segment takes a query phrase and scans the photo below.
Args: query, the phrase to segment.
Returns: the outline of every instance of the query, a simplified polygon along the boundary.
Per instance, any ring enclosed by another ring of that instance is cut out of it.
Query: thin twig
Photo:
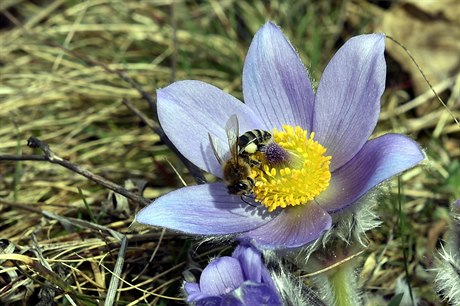
[[[47,161],[47,159],[45,156],[41,155],[0,155],[0,160],[11,161]]]
[[[392,37],[387,35],[386,37],[395,43],[404,50],[411,60],[414,63],[418,70],[421,74],[423,78],[426,82],[437,99],[442,105],[453,119],[454,120],[456,124],[460,126],[460,122],[458,120],[446,104],[434,89],[432,85],[421,68],[418,64],[413,56],[407,47],[406,47],[401,43],[399,41]],[[411,298],[412,296],[412,292],[410,292],[411,294]]]
[[[151,129],[161,137],[161,135],[165,133],[158,123],[152,120],[142,112],[127,99],[128,98],[122,98],[122,103],[137,116]]]
[[[45,155],[40,158],[36,155],[22,156],[0,155],[0,160],[22,160],[47,161],[51,163],[58,164],[74,172],[79,174],[100,185],[126,197],[131,200],[141,204],[146,205],[151,202],[139,195],[131,192],[120,186],[112,182],[77,165],[63,159],[57,155],[50,149],[49,145],[35,137],[29,137],[27,145],[32,148],[40,148]]]
[[[122,71],[112,69],[105,64],[94,59],[87,55],[74,50],[69,49],[50,39],[45,38],[41,39],[44,43],[62,50],[68,54],[80,60],[86,64],[100,67],[109,73],[114,74],[134,88],[149,105],[152,111],[152,115],[155,122],[160,121],[158,120],[156,99],[146,91],[137,82]],[[206,180],[200,169],[192,163],[187,160],[182,154],[180,154],[173,144],[170,141],[164,140],[168,137],[163,136],[162,139],[167,146],[177,154],[197,183],[200,184],[206,183]],[[177,33],[173,32],[173,43],[174,47],[173,54],[173,59],[172,76],[174,81],[177,68]],[[18,24],[18,27],[22,28],[25,33],[35,39],[37,35],[40,37],[41,33],[35,33],[21,24]],[[152,129],[161,136],[164,132],[159,124],[157,123],[155,129]],[[172,21],[173,25],[173,28],[177,28],[175,18],[174,16]],[[172,8],[174,12],[174,2]],[[139,112],[135,114],[139,116]]]

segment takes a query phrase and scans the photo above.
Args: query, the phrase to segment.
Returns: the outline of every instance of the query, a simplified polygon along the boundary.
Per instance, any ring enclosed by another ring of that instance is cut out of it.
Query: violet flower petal
[[[226,186],[222,183],[214,183],[201,185],[186,187],[173,191],[159,198],[151,204],[141,210],[136,216],[135,221],[148,225],[162,227],[190,234],[207,235],[230,234],[251,230],[270,221],[273,216],[266,214],[262,215],[261,209],[255,208],[244,203],[239,196],[229,195]]]
[[[261,276],[262,280],[261,282],[268,285],[269,287],[274,288],[275,291],[277,291],[276,286],[272,277],[270,274],[269,270],[265,268],[262,268],[262,272]]]
[[[314,202],[310,202],[305,205],[291,207],[283,209],[281,213],[271,221],[262,226],[243,234],[242,237],[250,238],[254,240],[254,245],[261,245],[265,248],[279,249],[286,248],[294,248],[302,246],[320,237],[323,232],[331,227],[332,220],[330,215],[318,205]]]
[[[295,50],[279,28],[271,22],[267,22],[255,35],[249,48],[243,69],[243,91],[245,103],[257,112],[267,130],[271,131],[275,127],[280,129],[284,123],[294,126],[298,125],[311,130],[314,95],[307,72]]]
[[[201,291],[198,283],[192,283],[186,282],[184,285],[184,289],[187,295],[187,302],[197,301],[198,300],[207,297],[207,295],[203,294]]]
[[[200,278],[200,284],[194,283],[186,283],[184,286],[187,296],[187,302],[195,302],[196,305],[219,305],[238,306],[267,305],[281,305],[280,297],[277,288],[272,279],[269,271],[264,264],[262,258],[262,254],[252,245],[245,242],[241,242],[234,251],[231,258],[227,256],[212,260],[210,264],[205,268]],[[257,272],[251,274],[256,270],[261,270],[261,273]]]
[[[269,271],[266,267],[262,259],[262,254],[253,246],[243,241],[240,241],[240,244],[237,246],[232,254],[232,257],[237,258],[240,262],[242,266],[244,274],[246,279],[259,283],[263,283],[275,289],[275,284]]]
[[[222,304],[223,298],[219,296],[211,296],[199,300],[194,304],[197,306],[221,306]]]
[[[275,287],[271,287],[265,284],[246,282],[234,293],[243,299],[242,305],[249,306],[260,305],[281,306],[282,304],[278,293],[277,292]]]
[[[380,99],[385,87],[386,67],[384,56],[384,34],[358,35],[350,39],[339,49],[326,68],[321,79],[316,93],[315,108],[313,123],[313,130],[316,134],[315,139],[327,149],[326,155],[332,156],[330,169],[333,171],[346,163],[359,151],[370,136],[376,125],[380,109]]]
[[[201,291],[198,283],[185,282],[184,289],[188,295],[193,294],[198,292],[201,293]]]
[[[245,281],[244,278],[242,269],[238,260],[232,257],[225,256],[223,257],[217,258],[211,261],[203,271],[200,278],[200,286],[202,293],[210,296],[215,295],[217,296],[226,294],[236,289]]]
[[[262,272],[265,268],[264,264],[261,257],[261,253],[252,247],[243,244],[239,244],[232,254],[232,257],[237,258],[240,262],[244,274],[245,280],[252,281],[258,283],[262,282]]]
[[[198,81],[187,80],[177,82],[157,91],[158,114],[160,122],[166,134],[179,151],[190,161],[200,168],[219,177],[222,175],[221,168],[211,149],[208,133],[212,134],[227,145],[225,126],[231,115],[236,114],[239,120],[240,128],[240,133],[262,127],[262,123],[250,108],[236,98],[214,86]]]
[[[231,294],[229,294],[224,296],[223,296],[219,306],[253,306],[251,305],[247,305],[242,303],[241,298],[238,298]],[[199,306],[208,306],[207,304],[203,304]],[[212,304],[211,306],[213,306]]]
[[[316,198],[321,207],[329,212],[335,212],[348,206],[357,200],[372,188],[378,184],[405,170],[415,166],[424,159],[424,155],[417,144],[411,139],[402,135],[396,134],[387,134],[369,141],[365,144],[360,152],[349,162],[339,169],[332,173],[330,187]]]

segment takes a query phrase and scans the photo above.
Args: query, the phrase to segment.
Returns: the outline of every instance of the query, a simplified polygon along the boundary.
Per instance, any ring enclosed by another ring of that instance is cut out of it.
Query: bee
[[[238,153],[240,157],[244,158],[252,166],[260,167],[260,162],[252,157],[255,153],[260,152],[264,152],[266,147],[269,143],[273,142],[273,138],[271,133],[265,130],[255,129],[246,132],[238,138],[238,145],[239,149]]]
[[[226,133],[230,154],[230,158],[225,160],[220,153],[216,144],[213,140],[212,136],[209,134],[210,143],[214,154],[219,163],[222,165],[223,177],[225,183],[230,194],[245,196],[252,194],[252,190],[255,184],[254,178],[251,175],[251,165],[246,157],[245,149],[240,156],[241,148],[239,144],[246,144],[255,143],[252,138],[247,141],[245,139],[240,141],[239,132],[239,127],[238,120],[236,115],[232,115],[226,125]]]

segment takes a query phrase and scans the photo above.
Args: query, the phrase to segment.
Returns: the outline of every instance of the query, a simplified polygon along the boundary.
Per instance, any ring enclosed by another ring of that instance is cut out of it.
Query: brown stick
[[[100,185],[126,197],[131,200],[141,204],[146,205],[151,202],[139,195],[131,192],[120,186],[112,182],[77,165],[63,159],[54,153],[46,143],[35,137],[30,137],[28,140],[27,145],[32,148],[39,148],[44,154],[43,156],[37,155],[24,155],[20,156],[6,155],[0,155],[0,160],[21,161],[21,160],[40,161],[47,161],[51,163],[58,164],[74,172],[79,174]]]
[[[107,65],[94,59],[89,56],[65,47],[52,40],[45,38],[42,39],[41,33],[37,33],[33,32],[28,29],[24,29],[26,35],[30,35],[31,39],[35,39],[38,37],[45,43],[49,45],[60,49],[72,56],[82,61],[87,65],[91,65],[100,67],[109,73],[117,75],[121,79],[137,91],[140,95],[149,105],[152,111],[154,127],[151,127],[160,137],[165,144],[178,156],[198,184],[206,183],[206,180],[201,170],[182,155],[168,139],[158,122],[156,99],[146,91],[137,82],[122,71],[118,70],[112,69]],[[173,54],[173,61],[177,61],[177,40],[176,33],[174,33],[173,42],[175,50]],[[146,116],[145,115],[141,116],[141,112],[138,110],[134,113],[150,126],[145,120]],[[174,62],[172,68],[173,72],[172,76],[174,81],[177,67]],[[173,28],[178,27],[173,19]],[[133,107],[130,107],[127,102],[126,104],[133,112]],[[22,25],[18,23],[17,27],[22,27]],[[12,160],[22,160],[20,159],[9,159]]]

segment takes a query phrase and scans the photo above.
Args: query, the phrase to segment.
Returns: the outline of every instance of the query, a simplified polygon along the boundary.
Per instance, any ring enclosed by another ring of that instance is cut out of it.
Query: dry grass
[[[0,154],[20,155],[42,153],[26,147],[28,136],[35,136],[48,143],[58,155],[121,185],[130,179],[136,187],[129,187],[135,191],[147,184],[142,196],[151,199],[181,186],[180,176],[190,185],[194,181],[181,162],[149,127],[121,102],[124,97],[150,118],[155,118],[151,108],[134,87],[120,77],[120,73],[131,78],[155,98],[155,89],[167,85],[174,79],[197,79],[211,83],[241,98],[241,72],[245,54],[253,34],[267,18],[276,21],[291,39],[316,81],[338,43],[352,35],[373,30],[368,18],[373,9],[355,12],[350,23],[350,9],[357,3],[320,1],[304,4],[275,1],[269,6],[260,1],[181,1],[163,0],[141,1],[43,1],[39,6],[33,2],[9,0],[0,5],[3,14],[9,21],[0,33],[1,60]],[[179,290],[190,253],[202,265],[221,248],[204,245],[198,248],[182,236],[157,229],[129,229],[139,204],[127,200],[60,166],[43,161],[0,161],[0,289],[0,304],[35,304],[48,305],[53,301],[58,304],[89,305],[115,302],[121,305],[173,305],[179,302]],[[405,275],[401,245],[406,245],[409,251],[407,263],[413,289],[426,303],[439,303],[431,287],[433,275],[425,270],[431,266],[434,250],[445,229],[449,201],[460,196],[454,186],[460,186],[459,143],[460,128],[430,90],[416,97],[410,89],[396,86],[410,78],[401,73],[398,63],[389,59],[389,77],[393,79],[385,94],[377,133],[402,132],[414,138],[425,148],[428,158],[426,164],[405,173],[401,178],[404,226],[399,223],[397,183],[379,209],[384,225],[372,233],[363,275],[368,292],[388,296],[394,294],[395,280]],[[458,70],[453,76],[433,86],[442,97],[453,115],[458,118],[460,113],[460,81]]]

